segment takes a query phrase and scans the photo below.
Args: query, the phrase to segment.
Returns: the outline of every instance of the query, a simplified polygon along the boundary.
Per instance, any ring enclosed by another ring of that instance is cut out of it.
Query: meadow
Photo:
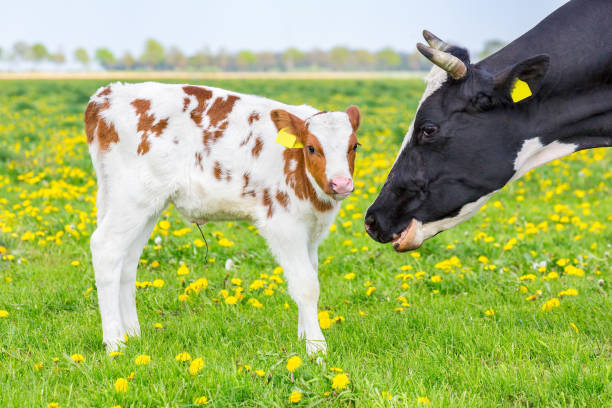
[[[203,227],[210,248],[208,254],[198,231],[171,208],[164,212],[139,262],[137,298],[142,338],[129,340],[125,349],[109,357],[101,345],[101,328],[88,240],[95,227],[95,181],[82,124],[82,115],[90,95],[106,81],[2,81],[0,89],[0,407],[186,407],[190,406],[249,407],[610,407],[612,403],[612,307],[611,290],[612,152],[603,149],[581,152],[534,170],[496,195],[473,219],[426,242],[420,250],[401,255],[369,239],[363,230],[363,214],[380,189],[411,120],[424,87],[422,80],[276,80],[214,80],[206,84],[330,110],[357,104],[364,114],[355,177],[357,189],[347,200],[320,251],[321,297],[319,319],[328,343],[328,354],[321,365],[306,356],[304,344],[297,340],[297,309],[288,295],[283,275],[254,227],[245,222],[213,223]],[[224,267],[231,258],[234,268]]]

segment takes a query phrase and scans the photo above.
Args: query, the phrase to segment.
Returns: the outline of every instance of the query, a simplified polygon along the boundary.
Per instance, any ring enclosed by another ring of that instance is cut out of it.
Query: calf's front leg
[[[326,343],[318,321],[318,312],[319,284],[317,272],[313,266],[309,252],[307,235],[303,233],[299,234],[292,230],[291,238],[280,231],[261,231],[267,240],[271,250],[275,255],[279,263],[283,267],[288,286],[288,292],[297,305],[298,309],[298,338],[305,339],[307,352],[310,355],[317,353],[326,353]]]

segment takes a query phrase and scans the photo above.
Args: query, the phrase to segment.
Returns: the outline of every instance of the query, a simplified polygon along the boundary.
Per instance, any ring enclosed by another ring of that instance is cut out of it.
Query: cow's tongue
[[[397,252],[404,252],[416,249],[420,247],[422,243],[422,239],[420,239],[419,235],[419,231],[422,224],[417,219],[412,219],[409,225],[403,230],[399,236],[392,241],[392,245]]]

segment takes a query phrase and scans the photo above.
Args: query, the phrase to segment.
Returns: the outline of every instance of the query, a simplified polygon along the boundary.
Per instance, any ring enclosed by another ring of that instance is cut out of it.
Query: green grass
[[[265,96],[296,104],[307,103],[323,109],[344,109],[351,104],[360,105],[363,115],[357,171],[358,191],[344,203],[335,230],[320,248],[321,309],[344,318],[325,330],[329,352],[322,365],[306,358],[304,345],[297,340],[297,311],[281,282],[276,289],[269,278],[263,278],[272,294],[248,288],[262,273],[272,277],[276,265],[260,236],[244,222],[205,225],[212,262],[204,263],[204,249],[193,244],[200,234],[170,209],[162,217],[171,223],[160,249],[150,240],[142,256],[138,281],[164,280],[164,286],[138,289],[137,300],[143,337],[130,340],[122,355],[112,358],[104,353],[87,238],[95,228],[94,205],[95,181],[80,120],[89,95],[105,83],[93,81],[3,81],[0,90],[0,250],[0,309],[9,313],[0,319],[0,407],[45,407],[53,401],[64,407],[191,406],[196,398],[206,396],[210,406],[288,407],[290,393],[297,388],[304,394],[297,406],[426,407],[425,396],[433,407],[607,407],[612,405],[612,302],[610,298],[610,258],[612,237],[611,152],[600,150],[580,153],[536,170],[503,190],[472,220],[427,242],[415,255],[397,253],[368,239],[362,228],[363,214],[384,180],[425,86],[417,80],[336,81],[236,80],[207,82],[211,85]],[[221,290],[234,291],[230,278],[241,278],[246,297],[235,305],[226,305]],[[174,361],[180,351],[204,359],[204,368],[191,376],[188,363]],[[203,276],[209,280],[208,288],[179,302],[186,285]],[[341,368],[351,381],[344,390],[332,390],[333,367]],[[543,312],[542,305],[570,287],[579,294],[561,297],[559,306]],[[305,360],[292,377],[284,366],[293,354]],[[115,381],[133,373],[127,392],[115,392]],[[181,261],[191,269],[184,282],[176,275]],[[149,365],[135,365],[135,358],[142,353],[151,357]],[[223,265],[231,257],[237,267],[228,273]],[[264,308],[254,308],[246,301],[256,297]],[[230,248],[218,245],[222,236],[234,243]],[[172,233],[188,226],[192,229],[179,237]],[[85,358],[80,364],[70,358],[77,352]],[[455,257],[448,269],[439,263]],[[163,236],[164,230],[158,226],[153,236]],[[530,273],[535,280],[519,280]],[[401,295],[410,306],[401,306]]]

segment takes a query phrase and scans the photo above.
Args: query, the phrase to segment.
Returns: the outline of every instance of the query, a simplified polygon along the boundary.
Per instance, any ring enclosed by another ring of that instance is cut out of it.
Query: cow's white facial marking
[[[418,112],[420,108],[424,101],[428,98],[436,91],[441,88],[443,84],[447,81],[448,77],[448,73],[442,69],[434,65],[425,78],[427,85],[423,95],[415,112]],[[414,120],[413,120],[399,150],[397,158],[400,155],[406,145],[411,139],[412,133],[413,135]]]
[[[551,161],[568,155],[576,151],[579,145],[573,144],[566,144],[555,141],[548,145],[544,146],[541,142],[539,138],[533,138],[525,141],[515,160],[514,166],[515,174],[509,181],[513,181],[521,177],[532,169]],[[496,191],[494,191],[473,202],[464,205],[457,216],[423,224],[419,233],[420,239],[425,240],[442,231],[450,229],[474,216]]]
[[[461,209],[458,215],[428,223],[423,224],[421,233],[423,240],[428,239],[438,233],[449,229],[469,219],[476,214],[495,192],[495,191],[484,196],[473,202],[464,205]]]
[[[509,180],[512,181],[518,179],[532,169],[559,158],[566,156],[575,152],[579,146],[575,144],[566,144],[555,141],[545,146],[541,143],[540,139],[536,137],[525,141],[521,149],[518,153],[514,163],[515,175]]]

